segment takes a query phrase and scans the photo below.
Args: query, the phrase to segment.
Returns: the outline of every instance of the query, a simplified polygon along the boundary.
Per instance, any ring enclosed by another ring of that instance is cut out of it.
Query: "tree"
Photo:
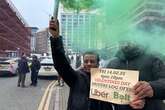
[[[88,9],[94,4],[94,0],[61,0],[61,2],[64,6],[65,8],[79,11],[84,9]]]
[[[57,18],[58,9],[59,5],[59,2],[61,2],[66,9],[76,10],[78,12],[81,10],[86,9],[90,9],[94,3],[94,0],[55,0],[54,15],[55,18]]]

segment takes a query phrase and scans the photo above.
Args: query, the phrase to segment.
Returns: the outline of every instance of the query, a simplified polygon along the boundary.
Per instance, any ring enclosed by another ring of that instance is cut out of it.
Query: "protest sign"
[[[132,88],[138,81],[139,75],[139,71],[126,70],[112,69],[106,69],[92,68],[91,70],[91,74],[90,91],[90,98],[91,98],[95,99],[109,102],[117,104],[129,104],[130,101],[134,99],[134,94],[133,96]]]

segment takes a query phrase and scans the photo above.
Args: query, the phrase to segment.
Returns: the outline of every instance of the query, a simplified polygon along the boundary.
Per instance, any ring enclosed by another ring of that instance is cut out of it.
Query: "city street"
[[[30,81],[30,74],[28,74],[26,78],[26,83],[27,87],[25,88],[23,88],[17,87],[17,81],[18,77],[17,76],[13,77],[0,77],[1,90],[0,91],[0,110],[37,110],[42,97],[47,87],[52,81],[53,80],[43,80],[39,79],[38,82],[38,86],[36,87],[29,86],[31,82]]]
[[[68,110],[97,110],[130,110],[134,109],[147,110],[165,110],[165,41],[165,0],[32,0],[0,0],[0,82],[1,86],[0,91],[0,110]]]

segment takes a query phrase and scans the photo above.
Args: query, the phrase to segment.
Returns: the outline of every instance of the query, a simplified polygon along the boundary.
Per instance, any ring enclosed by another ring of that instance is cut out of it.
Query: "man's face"
[[[86,72],[90,72],[91,67],[92,68],[94,68],[98,67],[98,64],[96,55],[91,54],[87,54],[85,55],[84,56],[84,62],[83,67],[84,65],[84,69]]]

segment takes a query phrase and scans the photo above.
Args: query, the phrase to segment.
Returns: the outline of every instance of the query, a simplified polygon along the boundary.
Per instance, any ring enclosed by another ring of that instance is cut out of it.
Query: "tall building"
[[[31,33],[31,52],[34,53],[35,53],[36,49],[36,37],[37,37],[36,33],[38,30],[38,28],[36,27],[30,27]]]
[[[165,28],[165,0],[141,0],[137,6],[134,11],[133,23],[140,29],[149,30],[147,31],[152,30],[153,27],[156,26],[163,28]]]
[[[36,53],[41,54],[45,54],[43,53],[50,54],[51,53],[50,48],[50,42],[48,32],[48,30],[46,29],[42,30],[41,30],[36,33]]]
[[[84,51],[84,49],[91,49],[95,47],[96,47],[97,43],[96,44],[96,39],[93,39],[96,33],[95,18],[95,13],[91,12],[80,12],[78,13],[69,11],[69,12],[63,9],[60,12],[60,17],[59,17],[61,25],[60,30],[62,37],[63,35],[64,48],[65,48],[67,52],[77,52]]]
[[[26,22],[18,11],[14,6],[10,0],[0,0],[0,56],[16,57],[22,53],[30,54],[30,38],[31,34],[27,24]]]

